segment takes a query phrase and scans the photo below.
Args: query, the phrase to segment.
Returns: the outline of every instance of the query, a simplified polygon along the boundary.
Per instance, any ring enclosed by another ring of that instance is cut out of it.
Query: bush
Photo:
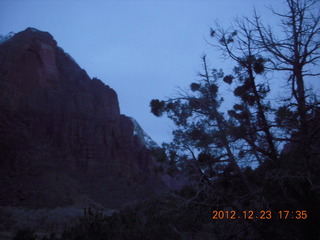
[[[33,240],[37,239],[37,234],[36,236],[35,231],[29,228],[25,228],[27,229],[22,229],[18,231],[16,235],[13,239],[14,240]]]

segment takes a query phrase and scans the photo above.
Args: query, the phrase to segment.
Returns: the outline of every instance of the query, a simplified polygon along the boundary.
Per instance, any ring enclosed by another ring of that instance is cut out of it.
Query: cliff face
[[[114,90],[97,79],[90,79],[84,70],[80,68],[74,60],[60,48],[49,33],[28,28],[0,44],[0,167],[2,176],[0,190],[0,195],[6,194],[7,198],[1,198],[0,204],[31,205],[38,206],[41,202],[50,200],[53,205],[73,204],[78,201],[80,194],[104,205],[110,203],[107,192],[117,191],[123,202],[135,200],[134,194],[141,196],[136,189],[132,188],[132,199],[123,192],[127,181],[133,184],[147,184],[151,187],[160,184],[152,169],[151,155],[146,147],[133,132],[133,122],[127,117],[120,114],[117,96]],[[31,203],[33,198],[42,199],[35,204]],[[59,194],[63,196],[63,201],[58,200]],[[49,192],[45,194],[41,193],[44,189]],[[127,185],[126,191],[131,191]],[[66,194],[71,196],[66,200]],[[51,201],[50,197],[58,199]],[[112,197],[117,201],[113,193]]]

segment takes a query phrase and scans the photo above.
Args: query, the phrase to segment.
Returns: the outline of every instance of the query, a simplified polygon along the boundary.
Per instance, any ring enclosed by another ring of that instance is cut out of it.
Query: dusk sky
[[[209,30],[217,20],[226,27],[230,26],[235,17],[252,16],[254,6],[262,17],[272,23],[275,18],[266,7],[272,6],[278,10],[283,9],[283,0],[216,0],[206,1],[202,0],[166,1],[157,0],[153,1],[99,1],[25,0],[0,0],[0,34],[5,35],[12,31],[16,33],[30,27],[50,32],[61,47],[74,58],[81,68],[85,69],[90,77],[96,77],[117,91],[121,113],[134,117],[148,134],[159,144],[164,141],[170,141],[172,127],[169,121],[164,118],[157,118],[150,113],[149,103],[153,98],[163,99],[171,96],[177,91],[177,87],[187,88],[191,82],[197,80],[196,74],[201,68],[200,56],[206,52],[212,67],[224,69],[227,74],[233,65],[222,59],[220,53],[206,43],[209,36]]]

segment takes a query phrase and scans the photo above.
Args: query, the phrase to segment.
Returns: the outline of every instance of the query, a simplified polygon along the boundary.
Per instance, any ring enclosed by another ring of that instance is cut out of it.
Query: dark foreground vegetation
[[[72,226],[65,230],[59,238],[54,235],[48,236],[42,239],[96,239],[275,239],[320,239],[320,105],[318,93],[309,88],[306,82],[307,78],[319,81],[318,67],[320,56],[320,24],[319,1],[307,0],[287,0],[285,13],[274,12],[282,28],[279,33],[261,22],[260,16],[255,12],[253,19],[237,20],[234,28],[224,29],[218,25],[209,33],[212,38],[209,42],[235,63],[234,71],[226,76],[222,70],[213,70],[204,55],[202,59],[203,69],[199,74],[199,80],[191,84],[189,90],[183,90],[174,98],[151,101],[151,110],[157,117],[165,114],[175,123],[176,129],[173,133],[174,139],[172,143],[164,144],[162,149],[154,151],[159,161],[165,162],[163,171],[169,174],[184,174],[190,183],[181,190],[126,209],[107,217],[98,212],[88,211]],[[234,105],[228,111],[223,104],[225,95],[228,91],[233,93]],[[35,234],[30,230],[19,231],[14,239],[35,239]],[[219,92],[219,87],[227,90]]]
[[[316,176],[320,169],[318,163],[313,162],[314,169],[305,177],[296,170],[302,167],[297,163],[288,167],[286,163],[281,166],[264,165],[253,171],[247,168],[244,173],[253,191],[249,193],[245,190],[239,175],[226,174],[220,177],[218,181],[212,181],[212,187],[205,183],[185,188],[178,192],[173,192],[167,196],[155,199],[126,209],[105,218],[99,211],[86,210],[85,214],[72,226],[65,230],[59,237],[54,234],[40,238],[31,230],[23,230],[17,233],[15,240],[47,239],[54,240],[60,239],[67,240],[144,239],[232,239],[318,239],[320,233],[319,229],[320,215],[319,207],[320,203],[319,190],[314,189],[311,183],[319,185],[319,180]],[[225,215],[219,214],[216,219],[212,219],[214,210],[223,211]],[[233,209],[242,218],[233,219],[230,213]],[[287,217],[284,211],[281,217],[278,211],[291,210]],[[242,211],[247,211],[246,220]],[[291,159],[282,159],[282,163]],[[252,217],[249,211],[255,211]],[[306,211],[306,220],[304,215],[302,211]],[[271,218],[270,216],[267,211],[271,211]],[[267,212],[264,216],[262,210]]]

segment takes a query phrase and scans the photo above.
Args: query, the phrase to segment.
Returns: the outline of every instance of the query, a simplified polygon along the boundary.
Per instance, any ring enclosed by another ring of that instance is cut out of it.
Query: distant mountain
[[[133,124],[134,128],[134,135],[138,136],[141,142],[149,149],[159,148],[159,145],[143,130],[139,124],[134,118],[130,117],[129,117]]]
[[[16,34],[13,32],[11,32],[6,35],[5,36],[1,35],[0,36],[0,44],[8,40],[13,36]]]
[[[32,208],[49,208],[73,206],[81,207],[90,205],[107,208],[118,208],[124,204],[149,198],[166,188],[158,175],[153,171],[155,162],[148,148],[158,145],[144,132],[136,121],[120,113],[117,95],[115,91],[97,78],[90,79],[85,70],[81,69],[75,61],[59,47],[53,37],[48,33],[32,28],[28,28],[23,31],[6,38],[0,45],[0,206]]]

